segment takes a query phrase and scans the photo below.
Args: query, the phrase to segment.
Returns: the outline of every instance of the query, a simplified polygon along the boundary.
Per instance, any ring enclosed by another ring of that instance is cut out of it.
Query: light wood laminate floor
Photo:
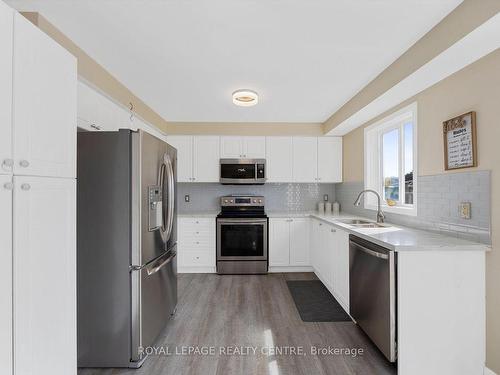
[[[156,345],[169,348],[171,355],[159,355],[148,358],[142,368],[136,370],[122,369],[80,369],[78,375],[211,375],[267,374],[272,375],[318,375],[323,374],[348,375],[352,374],[371,375],[396,374],[395,366],[389,364],[378,350],[353,322],[306,323],[301,320],[286,284],[286,280],[305,279],[314,279],[315,275],[311,273],[290,273],[285,274],[253,275],[249,276],[204,274],[179,274],[179,297],[177,313],[159,339]],[[362,348],[365,352],[357,357],[346,355],[311,355],[311,347],[329,348]],[[261,353],[263,347],[302,347],[305,355],[269,355]],[[216,355],[187,355],[175,354],[176,350],[180,352],[184,348],[214,347]],[[255,355],[250,348],[248,355],[229,355],[229,348],[224,355],[220,353],[221,348],[243,347],[257,347]]]

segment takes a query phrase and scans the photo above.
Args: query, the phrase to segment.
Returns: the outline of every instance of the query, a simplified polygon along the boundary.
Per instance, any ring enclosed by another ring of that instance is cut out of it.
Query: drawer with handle
[[[215,254],[210,252],[202,251],[185,251],[179,254],[179,258],[180,266],[188,267],[199,266],[215,266]]]

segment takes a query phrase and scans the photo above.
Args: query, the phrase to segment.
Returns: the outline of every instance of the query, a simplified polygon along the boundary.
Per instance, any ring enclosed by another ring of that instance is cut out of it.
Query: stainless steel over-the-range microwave
[[[266,159],[220,159],[220,183],[225,184],[245,184],[249,185],[254,184],[264,184],[266,180],[266,173],[265,169],[266,163]]]

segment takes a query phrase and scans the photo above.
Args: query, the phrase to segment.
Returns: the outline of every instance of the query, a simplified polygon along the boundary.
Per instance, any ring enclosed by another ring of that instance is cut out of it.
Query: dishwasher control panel
[[[149,221],[149,231],[154,231],[161,228],[163,223],[163,217],[162,213],[163,205],[161,186],[158,185],[148,186],[148,199]]]

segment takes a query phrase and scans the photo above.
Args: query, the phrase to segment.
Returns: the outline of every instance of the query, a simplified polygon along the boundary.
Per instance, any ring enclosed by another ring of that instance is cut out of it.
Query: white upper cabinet
[[[15,209],[14,222],[14,309],[15,313],[14,326],[15,337],[14,344],[14,366],[17,374],[77,375],[76,347],[76,184],[76,179],[32,177],[14,177],[14,205]]]
[[[256,137],[250,136],[246,137],[236,136],[222,136],[220,139],[220,158],[266,158],[266,137]]]
[[[310,266],[309,253],[309,220],[305,218],[292,218],[290,224],[290,266]]]
[[[259,137],[249,136],[247,137],[243,137],[243,158],[266,158],[266,137]]]
[[[144,121],[140,118],[135,116],[133,116],[131,123],[131,129],[136,130],[140,129],[145,131],[154,136],[164,141],[166,141],[166,136],[157,128]],[[130,118],[130,113],[129,116]]]
[[[3,174],[12,172],[13,161],[12,156],[12,82],[13,42],[13,23],[14,11],[4,3],[0,1],[0,45],[2,49],[0,56],[0,136],[0,174]]]
[[[0,262],[3,266],[0,275],[0,293],[2,300],[0,307],[0,374],[12,374],[12,266],[12,187],[11,189],[12,176],[0,175]],[[0,3],[0,12],[2,12],[3,3]]]
[[[292,137],[266,137],[266,160],[267,182],[293,182],[293,167],[292,160],[293,150]]]
[[[244,156],[242,137],[232,136],[221,136],[220,139],[220,158],[243,158]]]
[[[177,149],[177,178],[178,182],[219,182],[219,136],[166,136],[167,143],[168,143]]]
[[[177,150],[177,182],[192,182],[193,174],[193,136],[167,136],[167,143],[176,148]]]
[[[14,56],[13,97],[14,106],[13,121],[14,170],[14,174],[76,178],[77,77],[77,60],[63,48],[21,15],[16,13],[14,17]]]
[[[193,181],[198,182],[219,182],[219,163],[220,159],[219,154],[219,136],[195,136],[193,140]]]
[[[317,137],[293,137],[293,178],[294,182],[317,182]]]
[[[327,183],[334,183],[342,181],[342,137],[319,137],[318,140],[318,182]]]
[[[134,128],[130,118],[130,112],[118,105],[101,93],[79,80],[78,85],[78,126],[91,131],[115,131],[119,129],[123,129]],[[140,128],[138,123],[136,128]]]
[[[269,264],[271,267],[276,266],[290,266],[290,219],[284,218],[271,218],[269,221],[269,259]]]

